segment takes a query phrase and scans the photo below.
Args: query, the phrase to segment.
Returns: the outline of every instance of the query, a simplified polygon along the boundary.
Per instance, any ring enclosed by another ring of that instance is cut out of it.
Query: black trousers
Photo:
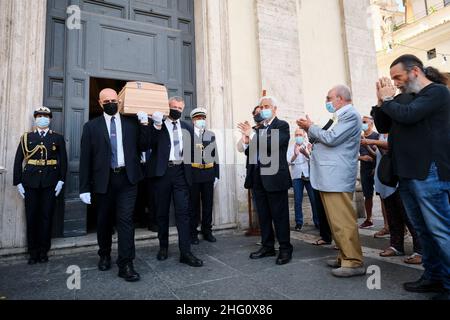
[[[210,181],[212,182],[194,183],[191,188],[191,198],[192,208],[190,221],[191,233],[192,236],[196,236],[198,232],[197,229],[198,223],[200,219],[200,212],[201,214],[201,232],[204,234],[211,233],[212,227],[212,214],[213,208],[214,186],[214,181]]]
[[[178,230],[179,248],[182,254],[190,252],[190,196],[189,187],[186,181],[183,164],[171,167],[168,167],[165,175],[154,180],[154,190],[156,213],[156,217],[158,225],[158,236],[161,248],[168,248],[169,228],[169,214],[171,199],[173,199],[175,210],[176,225]]]
[[[332,237],[331,230],[329,225],[324,207],[321,199],[320,192],[317,190],[313,189],[314,191],[314,197],[316,202],[317,210],[319,220],[319,224],[320,236],[323,241],[332,243]]]
[[[154,201],[154,193],[153,178],[146,178],[138,184],[137,198],[134,211],[134,220],[136,224],[140,227],[145,228],[150,227],[156,225],[156,217]]]
[[[117,263],[120,268],[134,260],[135,256],[135,249],[133,215],[137,194],[137,185],[132,185],[129,181],[126,172],[122,171],[121,173],[115,173],[111,172],[109,182],[107,194],[96,194],[97,206],[98,213],[97,220],[97,236],[99,247],[98,256],[108,256],[111,254],[112,238],[112,229],[115,215],[116,228],[118,236],[118,254]]]
[[[51,246],[51,232],[52,218],[54,210],[56,197],[55,196],[55,186],[45,188],[31,188],[25,187],[25,205],[27,229],[27,242],[29,254],[33,258],[37,258],[41,255],[46,255]]]
[[[276,192],[267,192],[262,184],[260,172],[258,169],[254,174],[253,178],[254,180],[253,189],[257,210],[261,232],[262,242],[263,247],[274,248],[275,240],[275,233],[280,246],[280,251],[292,251],[293,248],[290,242],[289,212],[288,195],[288,190]],[[273,225],[276,228],[274,233]]]

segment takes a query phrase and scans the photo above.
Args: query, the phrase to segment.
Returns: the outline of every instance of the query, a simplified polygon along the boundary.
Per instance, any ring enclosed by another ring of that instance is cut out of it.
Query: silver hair
[[[270,96],[264,96],[263,98],[262,96],[259,102],[259,105],[261,105],[262,101],[265,100],[270,100],[272,106],[274,107],[278,107],[278,103],[276,99],[274,98],[276,97]]]
[[[179,102],[183,102],[183,103],[185,102],[183,98],[179,96],[174,96],[173,98],[172,96],[169,100],[169,104],[170,103],[174,101]]]
[[[348,86],[344,85],[338,85],[334,87],[335,93],[336,91],[336,96],[339,96],[346,101],[352,101],[352,95],[351,90]]]

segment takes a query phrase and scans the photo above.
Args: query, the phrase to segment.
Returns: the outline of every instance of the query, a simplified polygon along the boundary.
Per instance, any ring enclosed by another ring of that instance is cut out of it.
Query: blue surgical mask
[[[270,109],[263,109],[260,113],[263,119],[266,120],[271,119],[273,115],[272,110]]]
[[[303,145],[304,141],[305,141],[304,137],[299,136],[294,139],[296,139],[296,143],[299,145]]]
[[[362,131],[367,131],[369,128],[369,124],[365,123],[363,123],[362,126]]]
[[[326,104],[326,108],[328,112],[333,113],[337,112],[336,111],[336,108],[334,107],[332,102],[327,102]]]
[[[199,129],[205,129],[206,127],[206,120],[196,120],[195,122],[195,126]]]
[[[48,127],[50,123],[50,119],[46,117],[37,117],[35,121],[37,127],[42,128],[46,128]]]

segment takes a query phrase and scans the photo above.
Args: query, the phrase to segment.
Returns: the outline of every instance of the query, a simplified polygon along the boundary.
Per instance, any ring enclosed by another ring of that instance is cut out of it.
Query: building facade
[[[215,190],[214,225],[218,228],[245,228],[247,224],[247,194],[243,187],[245,158],[234,149],[239,136],[236,123],[251,119],[251,112],[264,90],[279,100],[279,117],[288,121],[295,130],[295,120],[306,113],[319,122],[328,117],[324,105],[327,90],[336,84],[345,83],[353,89],[355,103],[361,114],[367,114],[376,97],[374,85],[377,78],[375,47],[369,11],[370,0],[223,0],[35,0],[1,0],[0,5],[0,165],[7,169],[0,176],[0,254],[22,252],[26,242],[23,202],[12,183],[12,170],[15,152],[21,135],[32,127],[32,108],[44,104],[54,111],[53,129],[65,135],[69,159],[69,169],[64,200],[60,201],[55,217],[57,237],[82,236],[86,234],[87,209],[78,198],[78,169],[80,136],[83,124],[99,113],[95,101],[100,87],[109,86],[120,89],[126,81],[134,80],[164,83],[171,94],[184,96],[187,102],[186,117],[194,106],[205,106],[209,111],[208,125],[217,135],[222,169],[220,182]],[[77,27],[77,13],[81,21]]]
[[[450,74],[450,0],[403,0],[404,7],[400,8],[394,1],[386,0],[375,0],[374,5],[378,7],[379,12],[378,19],[373,22],[376,24],[375,31],[375,38],[377,53],[377,57],[379,72],[379,76],[388,76],[391,63],[399,56],[406,53],[416,55],[423,61],[425,65],[434,67],[445,73]]]

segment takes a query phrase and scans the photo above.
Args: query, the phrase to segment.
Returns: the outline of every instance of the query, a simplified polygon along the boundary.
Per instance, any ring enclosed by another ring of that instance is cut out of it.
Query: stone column
[[[376,51],[375,47],[374,34],[372,28],[373,24],[371,19],[370,8],[370,0],[341,0],[341,7],[343,11],[344,35],[346,46],[345,48],[348,62],[349,84],[353,92],[354,104],[361,113],[368,114],[371,107],[377,102],[375,85],[378,77]]]
[[[208,112],[208,125],[216,134],[221,164],[221,176],[220,181],[215,191],[214,206],[214,225],[235,224],[237,215],[236,178],[234,161],[235,157],[234,141],[231,130],[234,126],[231,98],[231,78],[229,44],[228,11],[227,1],[194,0],[195,16],[197,82],[198,104],[207,108]]]
[[[304,102],[303,98],[300,55],[299,31],[298,18],[298,9],[296,0],[287,0],[283,1],[273,0],[257,0],[256,5],[260,54],[261,85],[263,89],[267,90],[268,96],[275,96],[279,103],[278,113],[279,117],[289,122],[292,131],[294,127],[295,120],[299,118],[300,112],[304,110]]]
[[[26,243],[24,205],[22,200],[13,184],[13,167],[15,154],[21,135],[32,127],[32,111],[37,106],[42,105],[43,96],[45,33],[47,0],[34,0],[31,5],[30,0],[0,0],[0,121],[0,166],[7,168],[7,173],[0,175],[0,248],[24,247]]]

